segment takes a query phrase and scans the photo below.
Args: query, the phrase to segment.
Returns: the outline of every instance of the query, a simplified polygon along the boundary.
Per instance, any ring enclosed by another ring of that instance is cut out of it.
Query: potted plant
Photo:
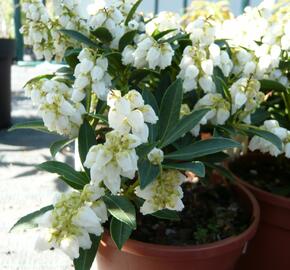
[[[224,151],[239,148],[241,143],[228,137],[228,132],[235,129],[241,133],[255,134],[280,146],[281,140],[269,131],[242,124],[257,110],[263,100],[258,79],[240,72],[241,64],[235,61],[241,49],[232,46],[217,34],[220,23],[202,16],[191,23],[184,29],[172,14],[161,14],[155,18],[148,19],[135,11],[142,1],[99,1],[86,8],[74,2],[61,1],[57,7],[55,17],[48,14],[41,1],[26,0],[23,7],[28,19],[22,29],[26,43],[32,45],[38,57],[48,59],[65,60],[67,64],[53,74],[42,75],[29,81],[25,87],[26,93],[38,107],[39,114],[43,120],[15,125],[12,129],[31,128],[41,131],[57,133],[65,137],[51,146],[52,157],[66,145],[77,140],[82,169],[78,171],[64,163],[54,160],[38,165],[39,169],[58,174],[61,179],[74,189],[60,196],[53,205],[47,206],[22,218],[14,225],[13,230],[22,226],[44,228],[35,246],[40,250],[59,248],[72,258],[76,269],[90,269],[99,246],[97,258],[100,269],[136,269],[143,266],[150,269],[175,269],[182,267],[189,269],[234,269],[236,262],[255,233],[259,220],[259,208],[254,198],[242,185],[227,182],[223,176],[233,179],[229,171],[220,165],[228,156]],[[250,88],[252,94],[243,99],[244,104],[239,103],[239,89]],[[212,137],[206,139],[206,132],[212,133]]]
[[[290,145],[289,118],[290,107],[289,86],[289,22],[288,18],[289,12],[289,5],[284,1],[279,1],[275,4],[266,6],[263,2],[258,8],[247,9],[246,13],[235,19],[245,23],[236,26],[234,31],[241,32],[248,27],[247,23],[251,24],[253,31],[246,34],[238,43],[242,43],[247,52],[243,57],[248,61],[247,65],[252,70],[251,77],[260,77],[260,71],[263,67],[269,75],[261,77],[260,83],[265,98],[260,107],[251,118],[251,124],[264,130],[270,131],[282,140],[282,144],[274,144],[256,136],[246,136],[241,138],[245,146],[241,156],[237,157],[228,165],[232,172],[238,177],[240,182],[254,194],[261,206],[261,222],[256,236],[248,247],[248,251],[241,259],[238,269],[289,269],[290,265],[288,252],[290,245],[290,202],[289,197],[290,193],[289,170]],[[247,148],[249,148],[252,152],[248,152]],[[255,34],[255,29],[259,29]]]
[[[0,43],[0,74],[2,81],[0,92],[0,129],[6,128],[10,126],[11,122],[11,68],[12,60],[15,54],[15,41],[13,38],[13,13],[12,4],[6,1],[7,2],[1,2],[0,7]]]

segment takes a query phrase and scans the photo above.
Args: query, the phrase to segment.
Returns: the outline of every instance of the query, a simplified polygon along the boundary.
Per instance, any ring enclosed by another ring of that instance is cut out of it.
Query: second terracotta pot
[[[248,247],[248,250],[245,255],[241,257],[236,270],[286,270],[290,269],[290,199],[275,195],[257,188],[250,184],[238,178],[238,181],[254,194],[261,208],[261,221],[256,236],[250,243]],[[251,154],[243,157],[234,162],[248,162],[248,159],[258,158],[263,159],[262,155]]]
[[[237,194],[245,205],[252,212],[252,223],[248,229],[238,236],[233,237],[210,244],[193,246],[168,246],[145,243],[133,240],[128,240],[121,251],[118,250],[107,232],[105,233],[100,245],[97,256],[98,270],[179,270],[183,269],[190,270],[233,270],[237,261],[243,252],[249,240],[253,238],[259,222],[259,207],[254,197],[243,187],[238,184],[235,188]]]

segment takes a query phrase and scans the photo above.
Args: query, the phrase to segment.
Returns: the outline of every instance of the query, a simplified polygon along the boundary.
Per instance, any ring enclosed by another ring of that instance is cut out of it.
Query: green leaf
[[[157,218],[162,219],[174,221],[180,221],[180,217],[177,211],[170,210],[168,209],[163,209],[165,210],[160,210],[156,212],[151,214],[153,216]]]
[[[274,144],[281,152],[283,147],[281,139],[276,135],[268,131],[252,126],[246,126],[240,125],[238,128],[238,129],[247,134],[251,135],[255,135],[264,139],[272,143],[273,144]]]
[[[62,33],[73,39],[82,43],[88,46],[99,50],[100,46],[92,41],[91,39],[79,32],[74,30],[62,29],[60,30],[58,30]]]
[[[203,163],[198,161],[194,162],[182,163],[170,163],[162,164],[162,167],[166,169],[175,169],[184,171],[188,171],[192,172],[198,176],[200,177],[204,177],[205,175],[205,167]]]
[[[277,81],[269,80],[260,80],[261,85],[261,89],[264,90],[275,90],[279,92],[286,92],[286,87]]]
[[[220,40],[216,40],[215,43],[216,44],[221,48],[226,47],[226,50],[230,58],[232,59],[232,53],[229,45],[226,39],[218,39]]]
[[[128,24],[132,19],[138,8],[142,1],[143,0],[137,0],[136,2],[131,9],[125,21],[125,26],[128,26]]]
[[[220,152],[230,148],[236,148],[236,147],[240,148],[241,146],[239,143],[233,140],[225,138],[215,137],[210,139],[206,140],[199,141],[193,144],[187,146],[172,153],[165,155],[166,160],[167,159],[176,160],[191,160],[208,155]]]
[[[158,41],[160,39],[170,33],[177,30],[178,29],[170,29],[160,32],[158,31],[155,35],[154,32],[152,37],[156,40]]]
[[[47,161],[37,166],[38,169],[44,170],[51,173],[55,173],[62,177],[60,178],[63,180],[69,185],[74,188],[79,190],[83,189],[84,186],[89,183],[89,180],[81,173],[76,171],[71,167],[65,163],[60,162],[56,161]]]
[[[95,236],[94,234],[90,234],[90,238],[92,242],[92,245],[90,249],[88,250],[80,249],[80,256],[76,259],[74,259],[74,266],[75,270],[90,270],[96,256],[99,245],[101,238],[101,236]]]
[[[43,79],[51,79],[56,75],[52,74],[44,74],[46,75],[41,75],[33,78],[27,82],[26,83],[23,87],[24,88],[28,85],[32,83],[34,83],[39,81]]]
[[[133,83],[137,85],[140,81],[144,80],[147,76],[152,75],[159,75],[155,71],[147,69],[137,69],[133,71],[132,71],[130,75],[129,82],[131,84]]]
[[[113,195],[107,195],[103,197],[104,201],[105,202],[109,212],[111,215],[120,221],[128,225],[131,229],[136,229],[136,214],[134,205],[126,198],[121,196]]]
[[[78,146],[80,158],[80,159],[83,165],[85,161],[87,154],[92,146],[97,144],[95,131],[94,130],[87,120],[85,119],[83,123],[80,128],[79,132],[78,141]],[[86,171],[88,176],[90,174],[88,169],[86,167],[85,169]]]
[[[100,114],[94,114],[90,113],[86,115],[89,116],[91,118],[100,120],[105,123],[108,124],[108,117],[104,115]]]
[[[68,145],[74,141],[76,139],[65,139],[57,141],[52,144],[51,144],[50,148],[50,152],[53,158],[54,157],[55,157],[57,153],[61,151],[63,149]]]
[[[96,36],[101,42],[106,43],[110,43],[113,39],[113,37],[111,33],[107,28],[103,27],[100,27],[96,29],[97,30],[92,31],[92,34]]]
[[[159,139],[160,137],[162,142],[166,136],[171,132],[173,131],[173,129],[178,121],[179,121],[181,105],[183,96],[183,92],[182,83],[181,79],[177,79],[176,81],[172,83],[166,91],[163,97],[161,104],[159,122]]]
[[[52,210],[53,209],[53,205],[49,205],[49,206],[44,207],[37,211],[31,213],[19,219],[13,226],[10,230],[9,232],[11,232],[17,230],[21,230],[34,228],[38,227],[38,224],[36,223],[37,219],[38,218],[48,211]]]
[[[74,70],[76,66],[79,62],[78,56],[81,51],[81,49],[67,49],[65,53],[64,58],[66,62],[70,67],[70,68]]]
[[[143,90],[142,95],[143,98],[145,103],[146,104],[150,105],[152,107],[156,114],[157,116],[159,113],[159,111],[157,102],[153,94],[148,90]],[[148,124],[149,132],[149,136],[148,141],[151,143],[153,143],[156,139],[158,136],[158,125],[156,124]]]
[[[112,238],[119,250],[121,250],[123,246],[130,237],[132,232],[132,229],[126,224],[113,217],[112,218],[110,224],[110,234]]]
[[[138,162],[138,169],[140,180],[140,188],[143,189],[155,180],[158,176],[160,172],[160,169],[158,165],[153,165],[147,158],[145,159],[139,159]]]
[[[211,109],[203,109],[195,111],[194,111],[190,114],[185,116],[180,120],[177,123],[171,132],[167,133],[163,139],[160,147],[162,148],[174,142],[180,138],[195,127],[210,110]]]
[[[173,43],[173,42],[189,38],[189,34],[179,33],[178,34],[165,40],[163,40],[159,43]]]
[[[10,131],[12,131],[22,129],[30,129],[42,132],[49,133],[53,133],[55,132],[50,132],[44,125],[43,121],[41,120],[37,120],[35,121],[31,121],[22,123],[18,123],[12,126],[9,130]]]
[[[135,37],[138,32],[137,30],[131,30],[133,31],[126,32],[121,38],[119,42],[119,51],[123,51],[126,46],[131,44],[133,41]]]
[[[142,144],[138,147],[136,149],[137,154],[139,158],[146,158],[147,154],[156,146],[156,143],[144,143],[146,144]]]

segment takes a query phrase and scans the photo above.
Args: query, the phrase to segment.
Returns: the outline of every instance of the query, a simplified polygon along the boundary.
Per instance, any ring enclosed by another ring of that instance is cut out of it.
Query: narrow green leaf
[[[27,82],[26,83],[23,87],[24,88],[28,85],[32,83],[34,83],[39,81],[43,79],[51,79],[56,75],[52,74],[44,74],[46,75],[41,75],[33,78]]]
[[[55,157],[57,153],[61,151],[63,149],[68,145],[74,141],[76,139],[65,139],[57,141],[52,144],[51,144],[50,148],[50,152],[53,158],[54,157]]]
[[[255,135],[264,139],[272,143],[273,144],[274,144],[281,152],[283,147],[281,139],[276,135],[268,131],[252,126],[246,126],[240,125],[238,128],[238,129],[247,134],[251,135]]]
[[[162,148],[174,142],[180,138],[195,127],[210,110],[211,109],[202,109],[200,110],[194,111],[190,114],[185,116],[180,120],[177,123],[171,132],[167,133],[163,139],[160,147]]]
[[[162,38],[168,34],[172,32],[178,30],[176,29],[169,29],[161,32],[159,32],[155,34],[153,32],[153,38],[158,41],[158,40]]]
[[[204,177],[205,175],[205,167],[203,163],[198,161],[194,162],[182,163],[170,163],[162,164],[162,167],[168,169],[175,169],[184,171],[188,171],[192,172],[198,176],[200,177]]]
[[[83,123],[80,128],[79,132],[78,141],[78,146],[80,158],[80,159],[83,165],[85,161],[87,154],[92,146],[97,144],[95,131],[94,130],[87,120],[85,119]],[[86,167],[85,169],[86,171],[88,176],[90,174],[88,169]]]
[[[267,91],[274,90],[275,90],[279,92],[286,92],[286,87],[277,81],[269,80],[260,80],[261,85],[261,89],[264,90],[269,90]]]
[[[30,129],[46,133],[53,133],[55,132],[50,132],[44,125],[43,121],[41,120],[34,120],[36,121],[31,121],[22,123],[18,123],[12,126],[9,130],[10,131],[12,131],[22,129]]]
[[[153,216],[157,218],[162,219],[173,221],[180,221],[180,217],[177,211],[170,210],[168,209],[163,209],[165,210],[161,210],[151,214]]]
[[[81,51],[81,49],[67,49],[65,53],[64,58],[66,62],[70,67],[73,71],[74,70],[76,66],[79,62],[78,56]]]
[[[101,42],[106,43],[110,43],[113,39],[113,37],[110,31],[105,27],[100,27],[96,29],[97,30],[92,31],[92,34],[96,36]]]
[[[79,189],[83,189],[84,186],[89,183],[89,182],[88,178],[84,177],[84,175],[79,172],[76,171],[71,167],[65,163],[60,162],[56,161],[48,161],[36,166],[40,169],[51,173],[55,173],[62,177],[61,178],[61,179],[74,188]]]
[[[140,180],[140,188],[143,189],[155,180],[158,176],[160,172],[160,170],[159,166],[155,165],[153,165],[147,158],[145,159],[139,159],[138,162],[138,169]]]
[[[161,103],[159,121],[159,139],[160,137],[162,142],[166,136],[171,132],[173,131],[173,129],[178,121],[180,116],[180,112],[183,95],[183,92],[182,83],[181,79],[177,79],[176,81],[172,83],[166,91],[164,95]]]
[[[121,250],[123,246],[130,237],[132,232],[132,229],[126,224],[113,217],[112,218],[110,224],[110,234],[112,238],[119,250]]]
[[[193,144],[187,146],[172,153],[165,155],[166,160],[167,159],[176,160],[191,160],[202,157],[208,155],[220,152],[230,148],[236,148],[236,147],[240,148],[241,146],[239,143],[233,140],[225,138],[215,137],[210,139],[206,140],[199,141]]]
[[[136,2],[131,9],[125,21],[125,26],[128,26],[128,24],[132,19],[134,15],[142,1],[143,0],[140,0],[136,1]]]
[[[62,29],[60,30],[58,30],[62,33],[73,39],[82,43],[88,46],[97,49],[95,48],[100,48],[100,46],[92,41],[91,39],[79,32],[74,30]]]
[[[165,40],[163,40],[159,43],[173,43],[173,42],[189,38],[189,34],[179,33],[178,34]]]
[[[108,117],[104,115],[100,114],[94,114],[90,113],[86,115],[89,116],[91,118],[100,120],[105,123],[108,124]]]
[[[44,207],[37,211],[31,213],[19,219],[13,226],[10,230],[9,232],[11,232],[17,230],[21,230],[34,228],[38,227],[38,224],[36,223],[37,219],[38,218],[48,211],[52,210],[53,209],[53,205],[49,205],[49,206]]]
[[[130,228],[135,229],[136,227],[136,214],[134,205],[126,198],[121,196],[113,195],[107,195],[103,197],[105,203],[111,215],[120,221],[128,225]]]
[[[74,266],[75,270],[90,270],[96,256],[99,245],[101,238],[101,236],[95,236],[94,234],[90,234],[90,238],[92,242],[92,245],[90,249],[88,250],[80,249],[80,256],[76,259],[74,259]]]
[[[131,44],[133,41],[135,37],[138,32],[137,30],[131,30],[133,31],[126,32],[121,38],[119,42],[119,51],[123,51],[126,46]]]

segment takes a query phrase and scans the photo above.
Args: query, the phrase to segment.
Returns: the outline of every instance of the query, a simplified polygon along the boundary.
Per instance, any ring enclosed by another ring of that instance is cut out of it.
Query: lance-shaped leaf
[[[140,188],[143,189],[155,180],[158,176],[160,172],[160,170],[159,166],[155,165],[154,165],[146,158],[142,159],[139,159],[138,164],[138,169],[140,180]]]
[[[110,234],[112,238],[119,250],[121,250],[123,246],[130,237],[132,232],[132,228],[130,227],[125,223],[124,223],[113,217],[112,218],[110,224]]]
[[[195,111],[194,111],[190,114],[185,116],[180,120],[177,123],[171,132],[167,133],[163,139],[162,140],[160,148],[161,147],[162,148],[174,142],[180,138],[195,127],[210,110],[211,109],[203,109]]]
[[[198,161],[194,162],[180,163],[167,163],[162,165],[163,168],[170,169],[175,169],[183,171],[188,171],[192,172],[198,176],[200,177],[204,177],[205,175],[205,167],[203,163]]]
[[[120,221],[128,225],[130,228],[135,229],[136,227],[136,214],[134,205],[126,198],[121,196],[111,195],[107,195],[103,197],[103,198],[106,205],[110,214]]]
[[[55,173],[59,175],[63,181],[64,181],[73,188],[81,190],[85,185],[89,183],[89,179],[83,174],[80,172],[75,171],[74,169],[65,163],[60,162],[56,161],[47,161],[37,166],[38,168],[46,171],[51,173]]]
[[[166,209],[162,209],[164,210],[160,210],[151,214],[153,216],[157,218],[166,220],[175,221],[180,221],[180,217],[177,211]]]
[[[131,9],[125,21],[125,26],[127,26],[132,19],[138,8],[142,1],[143,0],[140,0],[136,1],[136,2]]]
[[[90,234],[90,238],[92,242],[92,245],[90,249],[86,250],[85,250],[81,248],[80,251],[80,256],[76,259],[74,259],[74,264],[75,270],[90,270],[96,256],[99,245],[101,238],[101,236],[96,236],[92,234]]]
[[[12,131],[20,129],[30,129],[46,133],[51,133],[55,134],[54,132],[50,132],[44,125],[43,121],[41,120],[34,120],[36,121],[31,121],[22,123],[18,123],[12,126],[9,130],[10,131]]]
[[[37,220],[38,218],[48,211],[52,210],[53,209],[53,205],[49,205],[49,206],[44,207],[21,218],[16,222],[10,230],[9,232],[16,231],[14,230],[19,230],[30,229],[38,227]]]
[[[58,152],[59,152],[75,140],[76,139],[62,139],[64,140],[60,140],[55,142],[51,144],[50,148],[50,152],[53,158],[54,157],[55,157]]]
[[[136,35],[138,31],[136,30],[131,30],[133,31],[126,32],[121,38],[119,42],[119,51],[123,51],[126,46],[131,44],[133,42],[134,38]]]
[[[241,147],[240,143],[230,139],[217,137],[215,137],[210,139],[206,140],[199,141],[193,144],[187,146],[172,153],[165,155],[166,160],[167,159],[174,160],[191,160],[202,157],[208,155],[214,154],[231,148],[239,148]]]
[[[112,41],[113,39],[113,37],[111,33],[107,28],[103,27],[100,27],[98,28],[92,32],[100,41],[104,43],[108,43]]]

